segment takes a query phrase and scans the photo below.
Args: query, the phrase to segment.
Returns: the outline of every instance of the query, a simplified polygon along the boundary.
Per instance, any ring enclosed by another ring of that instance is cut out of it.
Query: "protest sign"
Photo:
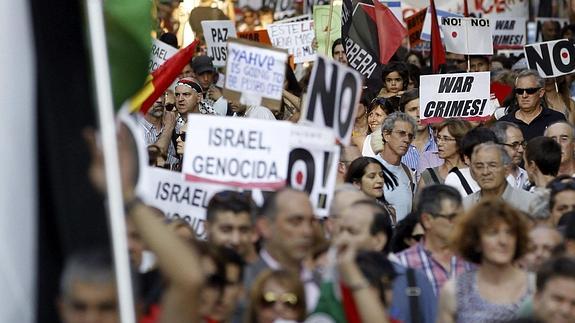
[[[490,72],[480,72],[476,73],[463,73],[428,75],[421,75],[420,80],[420,116],[421,122],[426,124],[439,122],[447,118],[458,118],[473,121],[478,121],[488,119],[493,113],[493,108],[490,102]]]
[[[351,135],[356,113],[356,107],[360,99],[362,82],[361,75],[350,67],[344,65],[320,55],[318,55],[314,64],[304,104],[303,116],[300,120],[305,123],[310,121],[319,126],[333,129],[336,139],[345,145],[350,145]]]
[[[431,16],[429,7],[428,6],[424,21],[423,28],[421,34],[420,39],[426,41],[430,41],[431,39]],[[436,9],[437,16],[438,20],[438,22],[441,22],[443,18],[448,17],[462,17],[462,15],[438,9]],[[443,36],[444,37],[443,33],[440,28],[440,35],[443,40]]]
[[[287,170],[287,157],[289,150],[290,123],[286,122],[241,118],[235,118],[232,123],[228,117],[210,116],[191,114],[188,118],[188,132],[190,139],[185,141],[185,152],[183,166],[183,173],[188,181],[218,184],[246,188],[260,188],[275,189],[285,186]]]
[[[263,0],[263,7],[271,8],[274,14],[273,15],[274,20],[280,20],[286,17],[293,16],[296,12],[294,5],[294,0]]]
[[[226,75],[224,92],[224,96],[228,99],[238,101],[243,104],[252,105],[262,105],[274,109],[280,108],[281,103],[287,56],[287,52],[282,50],[264,46],[257,43],[239,39],[232,39],[228,41],[228,58],[226,68]]]
[[[535,21],[536,25],[536,31],[535,42],[539,42],[555,40],[557,38],[548,38],[553,37],[561,36],[553,34],[546,36],[547,31],[551,31],[555,30],[560,34],[561,29],[569,24],[569,19],[565,18],[543,17],[536,17]]]
[[[339,147],[335,143],[335,138],[333,132],[326,128],[322,128],[299,125],[291,125],[290,148],[288,167],[287,184],[294,189],[304,191],[308,193],[316,215],[322,217],[328,216],[336,180],[337,170],[337,165],[339,161]]]
[[[178,51],[179,50],[161,41],[154,38],[152,41],[152,49],[149,64],[149,72],[153,72]]]
[[[471,18],[449,17],[443,17],[439,22],[440,27],[443,34],[443,40],[445,45],[446,51],[458,54],[471,55],[493,55],[493,40],[491,34],[490,21],[486,18]]]
[[[263,29],[265,30],[257,30],[253,31],[239,32],[237,33],[238,37],[239,38],[264,44],[269,45],[271,45],[271,41],[268,34],[267,30]]]
[[[315,51],[312,46],[312,43],[315,36],[313,25],[313,20],[306,20],[301,22],[274,24],[268,26],[267,30],[273,46],[277,48],[287,49],[290,55],[293,55],[295,63],[301,63],[313,60],[315,56]]]
[[[522,49],[526,42],[526,18],[520,17],[515,17],[511,18],[491,18],[491,24],[493,40],[493,45],[495,49]]]
[[[214,66],[219,67],[225,66],[227,55],[227,38],[236,38],[236,33],[235,24],[229,20],[203,20],[201,23],[207,47],[207,55],[213,58],[213,62]]]
[[[303,14],[305,15],[301,15],[290,18],[279,20],[275,21],[275,24],[287,23],[300,22],[304,21],[309,20],[312,18],[311,14]]]
[[[342,6],[334,4],[331,19],[331,28],[329,33],[328,29],[330,14],[330,5],[318,5],[314,6],[313,13],[314,28],[318,47],[317,52],[331,57],[331,46],[336,39],[341,38],[341,14]],[[328,34],[329,36],[329,42],[328,39]]]
[[[546,78],[555,77],[572,73],[575,69],[575,42],[566,39],[533,44],[525,46],[524,51],[530,69],[537,70],[541,77]]]
[[[424,41],[420,39],[427,10],[421,10],[405,19],[407,27],[409,39],[409,43],[410,47],[414,47]]]

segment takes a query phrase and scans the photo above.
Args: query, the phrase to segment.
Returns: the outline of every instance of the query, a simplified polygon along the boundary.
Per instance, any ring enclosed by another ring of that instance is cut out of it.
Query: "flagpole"
[[[105,27],[102,0],[87,0],[86,4],[92,63],[92,70],[94,79],[96,103],[101,134],[105,169],[108,203],[108,212],[112,242],[118,299],[119,299],[120,319],[121,323],[135,323],[134,303],[126,234],[126,228],[124,220],[123,202],[117,149],[112,92],[105,34]]]
[[[331,28],[332,21],[333,11],[334,0],[331,0],[330,3],[329,15],[328,20],[327,33],[325,51],[325,55],[328,56],[330,44]],[[345,50],[345,44],[343,47],[344,47]]]

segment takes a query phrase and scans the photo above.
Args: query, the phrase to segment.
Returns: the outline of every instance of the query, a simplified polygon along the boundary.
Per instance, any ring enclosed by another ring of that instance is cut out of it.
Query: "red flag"
[[[464,4],[464,17],[469,17],[469,10],[467,0],[463,0]]]
[[[375,20],[377,25],[380,55],[380,63],[387,64],[390,59],[401,45],[403,40],[407,35],[407,31],[397,19],[391,10],[377,0],[373,1],[375,12]]]
[[[158,97],[163,94],[166,89],[171,85],[181,72],[185,65],[189,63],[190,60],[193,56],[199,40],[196,40],[185,48],[180,50],[166,61],[157,69],[149,75],[142,89],[130,99],[130,111],[134,112],[139,110],[142,114],[147,114],[146,113]]]
[[[430,0],[430,6],[431,8],[430,13],[432,21],[431,26],[431,65],[433,73],[438,73],[441,65],[446,65],[446,55],[445,50],[442,43],[437,16],[434,0]]]

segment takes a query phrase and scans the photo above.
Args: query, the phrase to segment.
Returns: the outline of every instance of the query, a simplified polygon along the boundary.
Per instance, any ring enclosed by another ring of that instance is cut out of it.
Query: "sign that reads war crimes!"
[[[201,22],[202,27],[208,50],[208,56],[212,57],[214,66],[221,67],[225,66],[227,55],[227,38],[236,38],[236,33],[235,24],[229,20],[206,20]]]
[[[329,215],[329,209],[333,196],[337,172],[337,167],[339,160],[339,147],[335,144],[335,137],[331,130],[324,128],[313,127],[302,125],[293,125],[291,128],[289,162],[288,165],[288,186],[308,193],[313,207],[315,211],[316,216],[324,217]]]
[[[294,57],[294,63],[301,63],[314,60],[315,56],[315,52],[312,46],[312,43],[315,36],[313,19],[299,22],[270,24],[267,28],[269,36],[274,47],[280,48],[288,50],[288,53]]]
[[[190,115],[188,119],[188,134],[191,138],[185,142],[185,152],[183,170],[186,180],[197,182],[212,183],[237,187],[248,188],[276,189],[285,186],[287,170],[287,158],[289,151],[289,123],[285,122],[240,118],[235,119],[231,123],[229,118],[216,116]]]
[[[493,45],[495,49],[522,49],[526,42],[526,18],[522,17],[514,17],[510,18],[491,18],[491,24],[493,40]]]
[[[524,51],[530,69],[537,70],[541,77],[546,78],[555,77],[572,73],[575,69],[575,42],[566,39],[558,40],[528,45],[525,46]]]
[[[493,113],[493,108],[490,102],[490,72],[479,72],[477,73],[464,73],[429,75],[422,75],[420,79],[420,118],[423,123],[432,123],[439,122],[447,118],[460,118],[475,121],[479,121],[489,118]]]
[[[360,99],[362,82],[361,75],[353,69],[321,55],[317,55],[313,68],[304,105],[304,116],[300,121],[305,122],[310,121],[321,127],[325,127],[332,128],[337,139],[344,145],[349,145],[351,140],[351,134],[357,110],[355,108]]]
[[[152,43],[152,49],[149,64],[149,72],[153,72],[178,51],[177,49],[163,42],[153,38]]]
[[[227,99],[238,101],[243,104],[252,105],[263,105],[270,108],[279,108],[281,104],[281,100],[283,92],[283,84],[285,73],[285,65],[288,55],[286,51],[261,45],[261,44],[241,39],[230,39],[228,42],[228,58],[226,68],[226,73],[224,95]]]

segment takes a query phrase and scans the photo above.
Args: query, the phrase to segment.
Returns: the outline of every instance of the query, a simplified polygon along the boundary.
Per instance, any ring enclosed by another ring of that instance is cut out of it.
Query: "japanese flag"
[[[493,55],[493,47],[491,30],[489,26],[489,19],[483,18],[462,18],[454,17],[452,18],[443,18],[440,22],[440,27],[443,33],[446,51],[459,54],[470,55]]]

